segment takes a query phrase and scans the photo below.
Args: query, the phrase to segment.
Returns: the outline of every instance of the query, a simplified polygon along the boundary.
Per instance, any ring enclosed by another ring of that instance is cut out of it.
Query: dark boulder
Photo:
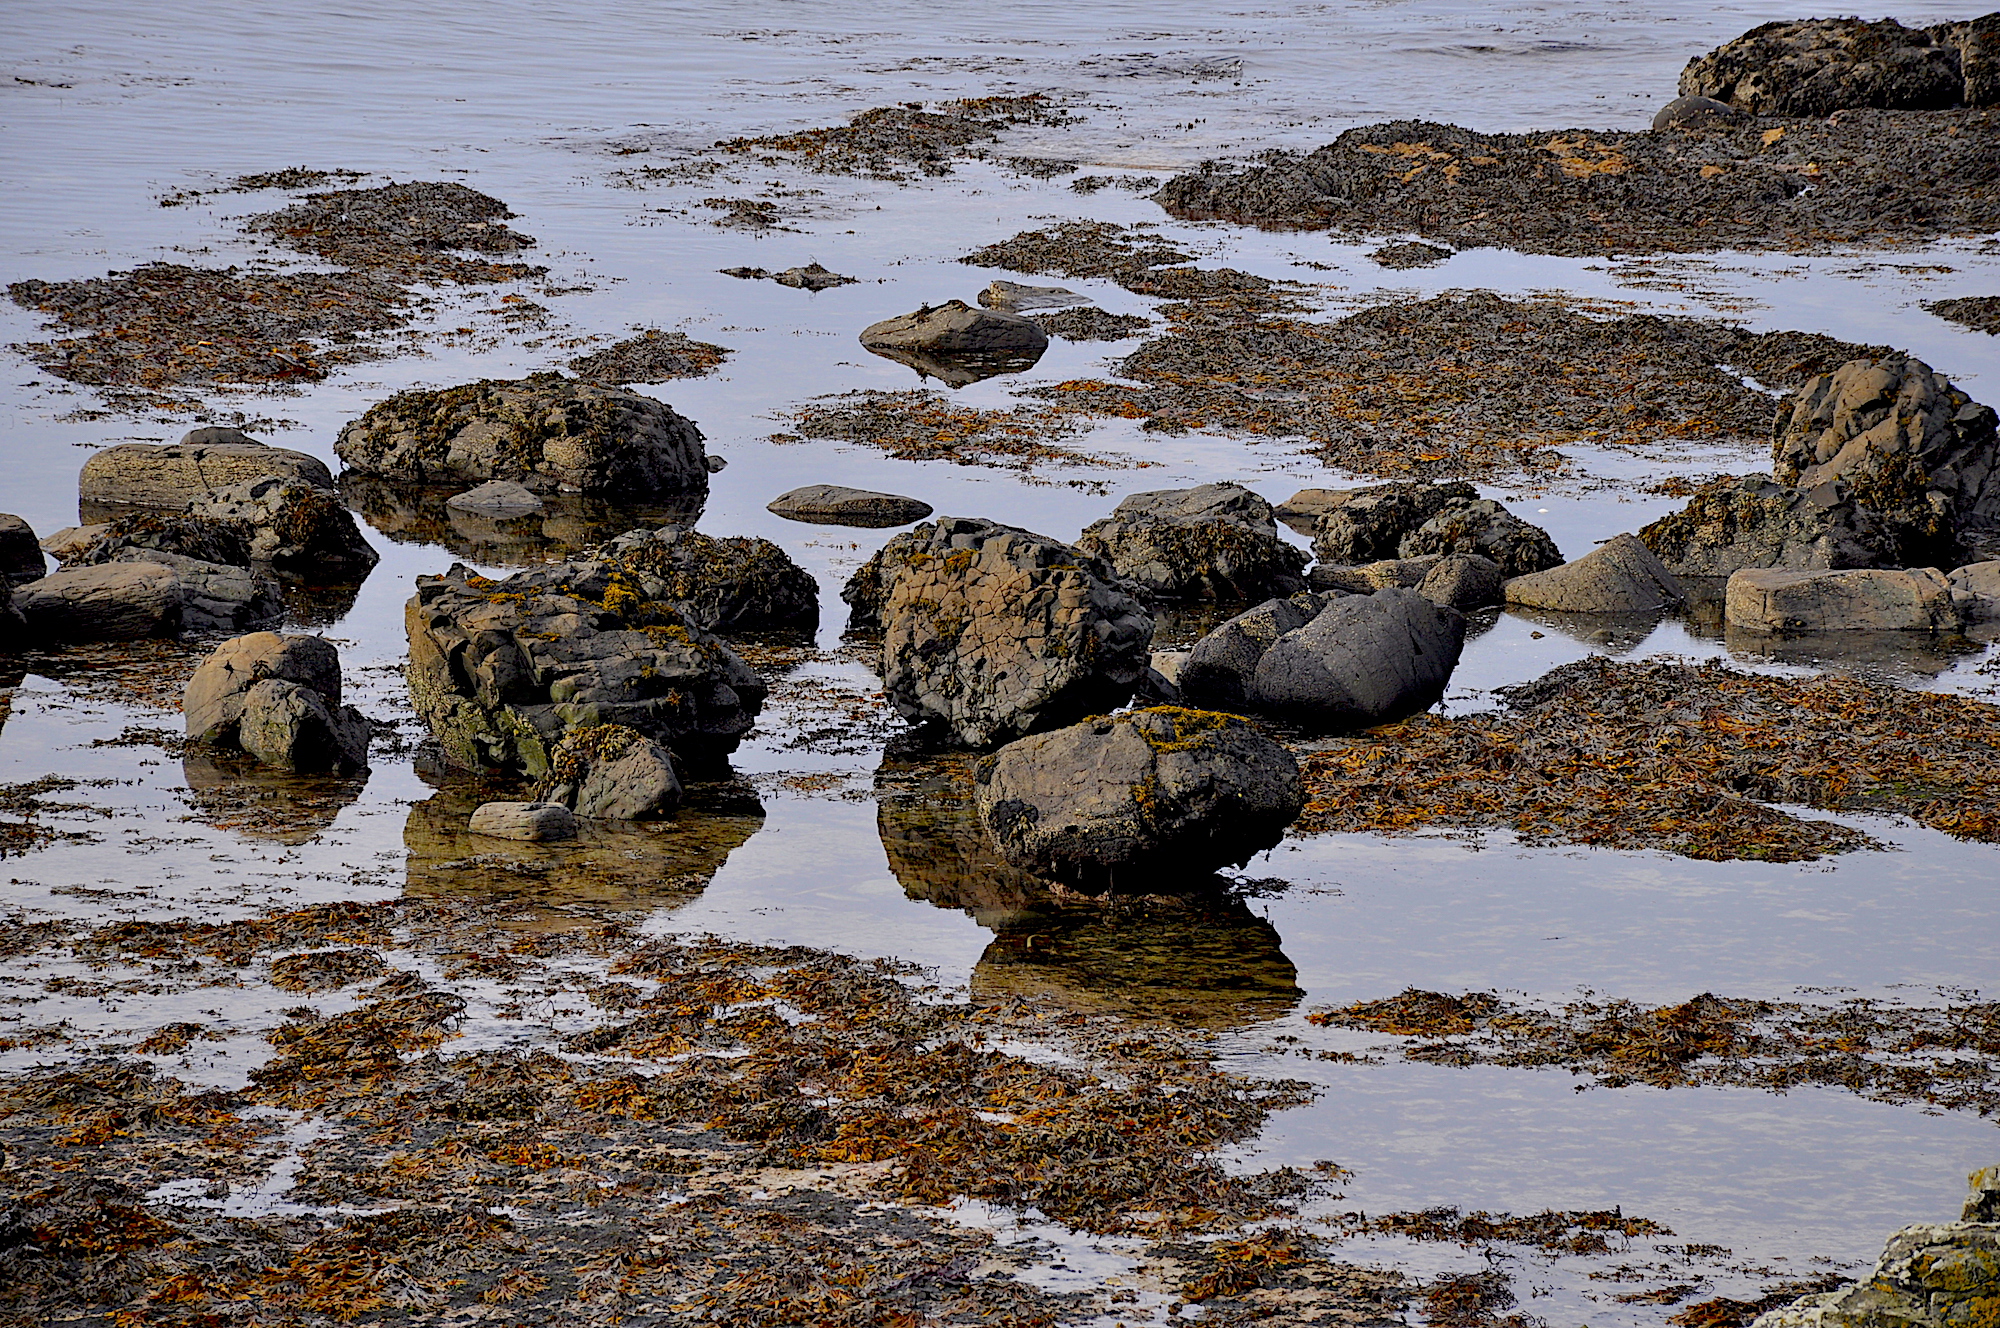
[[[1843,108],[1942,109],[1960,102],[1964,89],[1958,50],[1935,41],[1927,31],[1906,28],[1891,19],[1870,22],[1855,18],[1814,18],[1766,23],[1690,62],[1680,76],[1679,91],[1685,96],[1709,97],[1755,115],[1794,117],[1825,116]]]
[[[1304,590],[1305,554],[1279,537],[1270,504],[1254,492],[1233,483],[1213,483],[1189,489],[1143,492],[1124,497],[1111,516],[1083,530],[1076,547],[1109,560],[1115,571],[1151,600],[1254,601]]]
[[[46,557],[31,526],[22,518],[9,514],[0,514],[0,582],[17,584],[40,579],[48,571]]]
[[[1856,502],[1848,485],[1834,480],[1805,490],[1758,476],[1723,477],[1699,488],[1683,508],[1641,528],[1639,537],[1675,576],[1727,576],[1746,568],[1840,568],[1880,566],[1897,561],[1897,541],[1877,515]]]
[[[751,632],[812,633],[820,620],[818,582],[773,542],[755,537],[714,537],[671,526],[654,531],[631,531],[600,548],[599,554],[660,582],[663,596],[695,627],[726,635]]]

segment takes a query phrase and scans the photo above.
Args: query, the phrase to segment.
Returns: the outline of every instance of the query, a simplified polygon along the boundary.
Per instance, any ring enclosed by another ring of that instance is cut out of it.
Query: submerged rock
[[[447,507],[480,513],[500,519],[537,514],[544,510],[545,505],[542,499],[524,485],[512,480],[493,480],[469,490],[449,496],[444,500]]]
[[[1912,570],[1862,569],[1829,571],[1745,570],[1731,576],[1726,589],[1725,621],[1733,629],[1771,633],[1796,632],[1881,631],[1947,632],[1959,630],[1963,624],[1946,577],[1933,567]]]
[[[190,505],[189,515],[240,523],[248,534],[247,551],[252,563],[265,563],[284,571],[310,575],[323,580],[364,577],[380,558],[361,533],[353,515],[332,492],[281,476],[266,476],[217,490]]]
[[[85,506],[144,507],[178,512],[214,490],[272,475],[288,477],[320,489],[333,490],[333,477],[324,463],[305,453],[266,445],[236,430],[211,428],[192,431],[179,443],[168,445],[132,443],[114,445],[93,453],[83,465],[79,479],[79,496]]]
[[[1688,63],[1679,80],[1681,94],[1714,99],[1755,115],[1799,117],[1825,116],[1844,108],[1939,109],[1957,105],[1965,88],[1956,50],[1936,43],[1927,31],[1906,28],[1892,19],[1869,22],[1856,18],[1813,18],[1766,23]]]
[[[334,451],[354,472],[413,483],[439,484],[511,479],[539,492],[555,490],[636,498],[665,493],[706,492],[711,471],[720,469],[720,459],[706,456],[699,428],[660,401],[618,388],[544,372],[518,380],[488,380],[437,391],[407,391],[391,397],[342,429]]]
[[[1637,537],[1622,533],[1583,557],[1555,568],[1509,580],[1503,589],[1508,605],[1562,612],[1605,613],[1655,613],[1683,605],[1688,597],[1676,578]]]
[[[1010,863],[1039,874],[1091,887],[1146,893],[1202,877],[1221,866],[1238,864],[1278,842],[1303,805],[1298,767],[1290,752],[1235,716],[1164,706],[1095,719],[1011,743],[976,768],[980,814]]]
[[[777,631],[809,634],[817,628],[819,613],[818,582],[773,542],[753,537],[713,537],[672,526],[653,531],[631,531],[605,545],[599,552],[640,574],[660,580],[663,596],[695,627],[724,634]]]
[[[672,814],[682,801],[683,790],[667,750],[640,732],[620,725],[609,724],[568,731],[555,747],[541,800],[562,805],[582,818],[606,820],[647,820]]]
[[[532,842],[573,839],[577,837],[576,819],[567,808],[551,803],[533,802],[491,802],[480,805],[472,812],[467,828],[472,834]]]
[[[9,514],[0,514],[0,582],[22,583],[39,579],[47,573],[46,557],[31,527],[23,518]]]
[[[408,678],[413,703],[451,764],[466,769],[503,769],[542,779],[549,773],[551,751],[566,732],[614,722],[636,730],[690,761],[711,761],[732,751],[751,726],[765,695],[764,681],[720,641],[688,622],[670,599],[663,579],[596,557],[534,568],[494,581],[457,564],[442,577],[421,577],[405,612],[411,649]]]
[[[1756,475],[1718,478],[1697,490],[1685,507],[1641,528],[1639,537],[1676,576],[1726,576],[1746,568],[1832,569],[1877,566],[1897,561],[1897,541],[1876,513],[1858,503],[1848,485],[1834,480],[1805,490]]]
[[[849,583],[857,613],[878,602],[884,635],[881,670],[885,693],[900,714],[915,722],[937,725],[955,744],[987,747],[1115,707],[1125,701],[1147,667],[1152,618],[1124,589],[1109,564],[1051,538],[982,519],[944,518],[897,537]]]
[[[1055,308],[1091,303],[1090,298],[1060,286],[1036,286],[996,279],[977,296],[978,303],[987,308],[1009,313],[1031,310]]]
[[[858,279],[833,272],[816,262],[773,273],[761,268],[743,266],[721,269],[721,273],[743,279],[767,279],[786,286],[813,291],[827,289],[846,284],[856,284]]]
[[[788,491],[767,505],[767,510],[786,519],[807,522],[877,528],[913,523],[931,515],[934,508],[921,500],[897,495],[824,484],[806,486]]]
[[[1305,554],[1279,537],[1269,504],[1257,494],[1234,483],[1214,483],[1187,489],[1136,493],[1123,498],[1111,516],[1084,529],[1076,548],[1107,559],[1119,576],[1136,585],[1147,597],[1160,600],[1203,599],[1247,601],[1291,594],[1304,589]]]

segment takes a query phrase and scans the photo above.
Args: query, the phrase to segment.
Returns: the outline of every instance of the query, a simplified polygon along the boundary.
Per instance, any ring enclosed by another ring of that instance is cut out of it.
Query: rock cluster
[[[1249,601],[1292,594],[1304,589],[1305,554],[1279,537],[1270,504],[1254,492],[1234,483],[1212,483],[1189,489],[1134,493],[1121,501],[1112,515],[1084,529],[1075,547],[1107,560],[1118,575],[1134,585],[1147,599]]]
[[[1017,867],[1086,887],[1153,893],[1247,859],[1278,842],[1303,803],[1298,766],[1289,751],[1235,716],[1173,707],[1158,707],[1098,718],[1011,743],[977,766],[976,794],[979,813],[1008,861]]]
[[[439,484],[511,479],[539,492],[566,491],[631,498],[670,493],[704,492],[721,459],[707,456],[697,426],[659,401],[622,389],[545,372],[520,380],[488,380],[441,390],[400,392],[342,428],[334,451],[353,472],[412,483]]]
[[[1104,561],[1046,536],[980,519],[946,517],[896,537],[856,573],[842,593],[854,611],[849,627],[880,627],[883,632],[881,673],[886,694],[900,715],[936,727],[951,741],[969,747],[986,747],[1116,707],[1126,700],[1146,669],[1153,619]]]
[[[501,769],[544,779],[551,769],[552,753],[565,733],[606,724],[620,724],[660,743],[685,760],[709,761],[731,752],[751,726],[766,693],[763,680],[720,641],[685,620],[660,578],[600,557],[536,567],[493,581],[456,564],[442,577],[420,577],[406,611],[410,650],[408,679],[412,701],[450,764],[469,769]]]
[[[633,530],[601,547],[599,554],[661,584],[659,597],[672,604],[691,625],[726,635],[750,632],[812,633],[819,621],[818,582],[771,541],[752,537],[713,537],[670,525],[655,531]]]
[[[341,671],[336,649],[322,638],[259,632],[225,641],[203,661],[188,684],[182,701],[188,738],[203,746],[241,749],[267,766],[298,773],[349,772],[366,767],[371,725],[356,709],[341,704]]]
[[[1287,503],[1287,510],[1311,515],[1314,554],[1326,565],[1353,566],[1392,558],[1407,559],[1430,555],[1475,554],[1497,563],[1507,577],[1519,576],[1559,565],[1563,557],[1545,531],[1518,518],[1496,501],[1479,498],[1473,486],[1463,482],[1436,484],[1398,482],[1348,491],[1307,491]]]
[[[2000,17],[1912,30],[1891,19],[1870,22],[1857,18],[1815,18],[1767,23],[1690,62],[1681,75],[1678,89],[1683,95],[1714,99],[1755,115],[1816,118],[1846,108],[1925,110],[1996,103],[1991,51]]]
[[[287,477],[322,490],[335,488],[326,464],[303,452],[269,446],[231,428],[204,428],[191,431],[176,445],[129,443],[104,448],[88,457],[79,476],[80,499],[85,507],[140,507],[177,512],[214,491],[267,476]]]
[[[1320,564],[1311,569],[1307,579],[1310,590],[1326,593],[1367,594],[1389,587],[1412,588],[1429,601],[1464,612],[1502,603],[1506,575],[1497,563],[1478,554],[1451,554],[1402,559],[1392,558],[1355,566]]]

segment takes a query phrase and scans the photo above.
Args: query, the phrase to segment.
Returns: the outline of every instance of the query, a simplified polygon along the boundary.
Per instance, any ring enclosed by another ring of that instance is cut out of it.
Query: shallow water
[[[710,378],[643,387],[697,421],[730,467],[717,477],[701,528],[775,539],[822,583],[822,651],[797,676],[865,694],[873,681],[838,645],[840,581],[892,532],[788,524],[762,507],[777,492],[812,481],[881,488],[1068,538],[1132,490],[1238,478],[1271,497],[1347,479],[1280,443],[1150,434],[1114,420],[1084,442],[1147,467],[1011,472],[889,460],[862,448],[772,444],[783,410],[828,392],[915,385],[909,370],[859,351],[854,332],[923,301],[969,297],[995,273],[956,264],[959,254],[1050,218],[1148,222],[1213,262],[1324,285],[1330,310],[1392,292],[1549,291],[1905,346],[1989,402],[2000,397],[2000,342],[1925,314],[1920,301],[2000,290],[2000,250],[1991,239],[1898,253],[1590,261],[1472,250],[1428,271],[1388,272],[1326,237],[1177,223],[1116,187],[1085,195],[981,161],[910,186],[733,166],[711,181],[651,181],[630,172],[735,134],[834,123],[859,108],[918,98],[1042,90],[1076,99],[1081,125],[1019,132],[1001,152],[1075,160],[1086,170],[1161,174],[1208,157],[1316,143],[1373,118],[1438,118],[1485,129],[1644,124],[1688,58],[1758,22],[1815,5],[1440,4],[1434,1],[1227,8],[1158,3],[964,10],[902,4],[604,5],[551,18],[546,7],[15,4],[0,21],[0,247],[7,279],[84,277],[158,258],[211,265],[261,260],[232,219],[281,205],[280,194],[217,194],[162,208],[161,197],[292,164],[461,181],[508,201],[550,272],[556,330],[516,334],[485,314],[498,291],[448,292],[428,327],[479,329],[337,375],[297,396],[215,396],[212,410],[248,412],[268,440],[331,459],[336,429],[393,390],[552,368],[576,352],[559,342],[654,324],[735,349]],[[1695,863],[1658,854],[1518,847],[1508,837],[1291,840],[1245,869],[1290,889],[1197,921],[1144,925],[1022,909],[939,828],[876,800],[880,734],[824,750],[794,750],[783,716],[796,679],[734,761],[765,812],[609,847],[595,869],[555,872],[540,888],[647,916],[649,927],[900,955],[973,989],[1027,991],[1084,1009],[1119,1008],[1132,989],[1219,1023],[1212,989],[1252,994],[1260,1021],[1225,1036],[1230,1064],[1323,1083],[1317,1104],[1278,1115],[1245,1164],[1334,1160],[1355,1173],[1329,1211],[1456,1205],[1500,1211],[1621,1206],[1734,1255],[1700,1265],[1719,1293],[1872,1255],[1889,1227],[1953,1214],[1963,1173],[1994,1158],[1992,1123],[1808,1088],[1783,1097],[1719,1090],[1590,1089],[1559,1072],[1327,1063],[1295,1053],[1368,1044],[1303,1022],[1307,1010],[1401,990],[1492,988],[1559,1003],[1582,988],[1648,1002],[1832,988],[1923,1003],[1933,989],[1990,985],[2000,851],[1878,818],[1866,824],[1895,850],[1798,865]],[[218,915],[314,901],[454,889],[451,801],[398,755],[282,836],[203,795],[218,780],[148,747],[89,744],[179,719],[29,676],[0,732],[0,784],[56,772],[114,783],[76,793],[106,813],[58,821],[100,837],[8,861],[0,896],[11,908],[82,919]],[[1992,651],[1778,658],[1673,620],[1610,644],[1508,614],[1469,646],[1447,708],[1490,706],[1490,691],[1595,651],[1729,658],[1756,668],[1860,667],[1916,685],[1992,693]],[[0,504],[45,533],[76,521],[75,472],[88,449],[123,439],[173,440],[189,419],[92,414],[94,399],[6,356]],[[1577,473],[1555,484],[1495,488],[1573,555],[1679,505],[1641,490],[1664,473],[1761,469],[1764,457],[1573,449]],[[411,727],[397,669],[410,581],[462,557],[495,569],[495,545],[418,531],[371,535],[384,558],[327,634],[340,644],[354,703]],[[50,993],[17,1007],[20,1018],[125,1040],[173,1019],[218,1018],[236,1035],[168,1062],[183,1078],[238,1083],[290,995],[257,985],[166,999]],[[1521,1265],[1524,1307],[1557,1322],[1658,1323],[1669,1308],[1610,1303],[1606,1283],[1528,1259]],[[1126,346],[1056,342],[1034,371],[957,391],[959,403],[1004,407],[1020,387],[1097,373]],[[785,230],[756,234],[710,225],[701,198],[755,193],[776,181]],[[815,260],[862,281],[818,294],[718,274],[738,263],[779,269]],[[546,1038],[561,1020],[494,1018],[500,995],[473,997],[467,1045]],[[1421,1273],[1455,1265],[1460,1252],[1379,1240],[1356,1251]],[[1068,281],[1112,312],[1147,313],[1153,303],[1104,282]],[[0,344],[33,338],[36,319],[0,303]],[[721,863],[705,889],[656,889],[656,880]],[[1956,6],[1902,9],[1907,23],[1963,16]],[[0,1051],[2,1069],[53,1053]]]

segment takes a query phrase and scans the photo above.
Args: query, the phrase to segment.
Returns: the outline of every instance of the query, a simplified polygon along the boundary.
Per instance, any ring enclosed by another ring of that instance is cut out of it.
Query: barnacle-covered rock
[[[1234,483],[1213,483],[1189,489],[1145,492],[1127,495],[1110,516],[1084,529],[1075,547],[1108,560],[1120,576],[1135,585],[1148,599],[1254,601],[1304,590],[1305,554],[1279,537],[1270,504],[1254,492]]]
[[[456,564],[442,577],[421,577],[405,612],[411,649],[408,677],[412,699],[450,764],[468,769],[497,768],[541,778],[549,774],[554,745],[570,730],[617,723],[658,741],[686,761],[709,761],[728,754],[750,728],[766,692],[763,679],[721,642],[685,620],[662,579],[603,558],[539,566],[495,581]]]
[[[819,583],[772,541],[751,537],[714,537],[670,525],[656,531],[634,530],[606,544],[601,553],[662,582],[667,597],[694,626],[724,634],[777,631],[809,634],[817,628],[819,617]]]

